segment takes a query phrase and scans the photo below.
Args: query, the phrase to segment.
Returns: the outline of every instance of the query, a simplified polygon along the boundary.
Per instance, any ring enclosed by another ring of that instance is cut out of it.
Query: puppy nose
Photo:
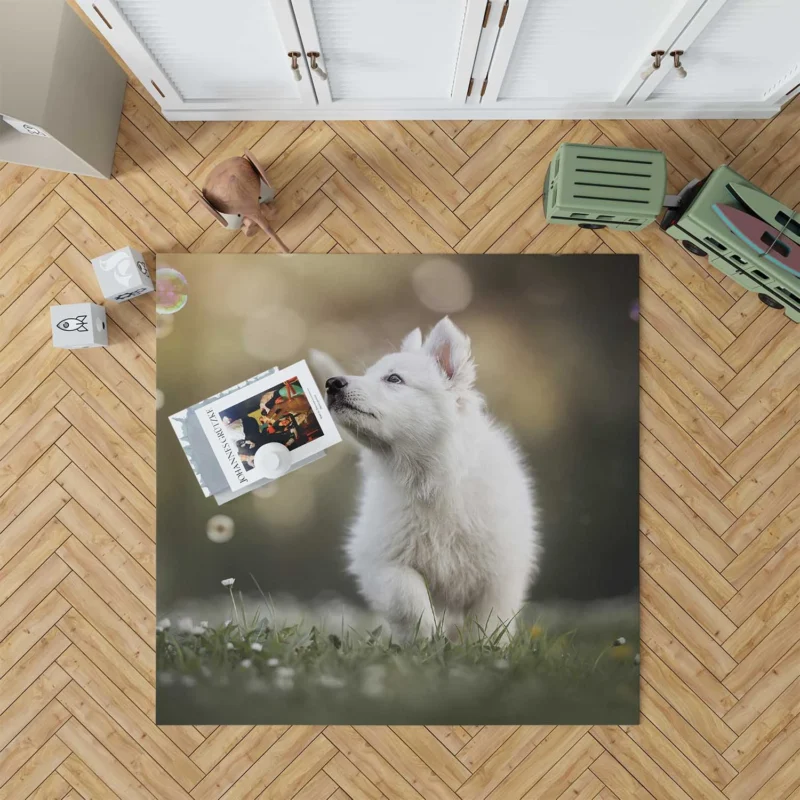
[[[342,391],[348,384],[346,379],[341,376],[330,377],[326,382],[326,390],[329,395],[334,395]]]

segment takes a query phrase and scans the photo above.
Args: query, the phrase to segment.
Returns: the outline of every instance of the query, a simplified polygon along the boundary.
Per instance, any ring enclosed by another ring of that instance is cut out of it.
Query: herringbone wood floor
[[[540,193],[546,165],[561,140],[662,148],[668,154],[672,190],[725,161],[791,206],[800,206],[800,100],[771,121],[260,122],[167,123],[135,80],[127,90],[112,181],[99,181],[11,165],[0,168],[0,798],[155,798],[209,800],[241,798],[543,798],[800,799],[800,328],[651,227],[637,234],[546,226]],[[642,718],[639,727],[471,728],[155,727],[154,716],[155,316],[153,294],[108,308],[110,348],[67,352],[50,346],[49,304],[100,298],[88,258],[125,245],[158,252],[273,251],[272,242],[225,232],[196,202],[194,191],[217,161],[251,147],[278,188],[275,228],[297,252],[633,252],[641,255],[641,480]]]

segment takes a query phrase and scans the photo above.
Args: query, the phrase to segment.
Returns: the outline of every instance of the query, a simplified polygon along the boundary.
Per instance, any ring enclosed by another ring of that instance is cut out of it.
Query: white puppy
[[[335,375],[326,379],[328,405],[336,422],[350,432],[361,446],[362,491],[359,511],[347,543],[349,566],[370,606],[388,619],[396,633],[408,637],[421,619],[420,633],[427,636],[442,619],[449,636],[472,619],[491,632],[506,623],[512,631],[541,557],[531,483],[512,437],[486,413],[482,396],[473,388],[476,374],[468,337],[446,317],[435,326],[424,343],[419,328],[407,335],[399,352],[384,356],[361,376]],[[315,356],[317,365],[326,361],[322,353]]]

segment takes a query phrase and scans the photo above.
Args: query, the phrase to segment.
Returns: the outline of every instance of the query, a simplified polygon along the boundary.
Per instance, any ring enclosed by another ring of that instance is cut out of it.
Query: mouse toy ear
[[[213,217],[225,228],[229,225],[219,212],[209,201],[205,196],[204,193],[196,192],[200,200]]]
[[[252,165],[262,181],[272,188],[264,170],[255,157],[249,150],[245,150],[243,157]]]
[[[473,385],[475,380],[475,366],[471,356],[470,339],[446,316],[436,324],[426,339],[423,349],[435,359],[440,369],[456,388],[467,389]]]

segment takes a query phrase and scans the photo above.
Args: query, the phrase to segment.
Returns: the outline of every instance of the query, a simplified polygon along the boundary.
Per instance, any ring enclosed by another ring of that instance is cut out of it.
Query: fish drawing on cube
[[[53,346],[57,348],[72,349],[107,346],[108,342],[108,336],[105,307],[88,302],[75,304],[50,306],[50,310],[53,341]]]
[[[154,290],[154,286],[144,259],[141,253],[128,246],[92,259],[92,262],[99,285],[105,299],[120,302],[125,301]]]

